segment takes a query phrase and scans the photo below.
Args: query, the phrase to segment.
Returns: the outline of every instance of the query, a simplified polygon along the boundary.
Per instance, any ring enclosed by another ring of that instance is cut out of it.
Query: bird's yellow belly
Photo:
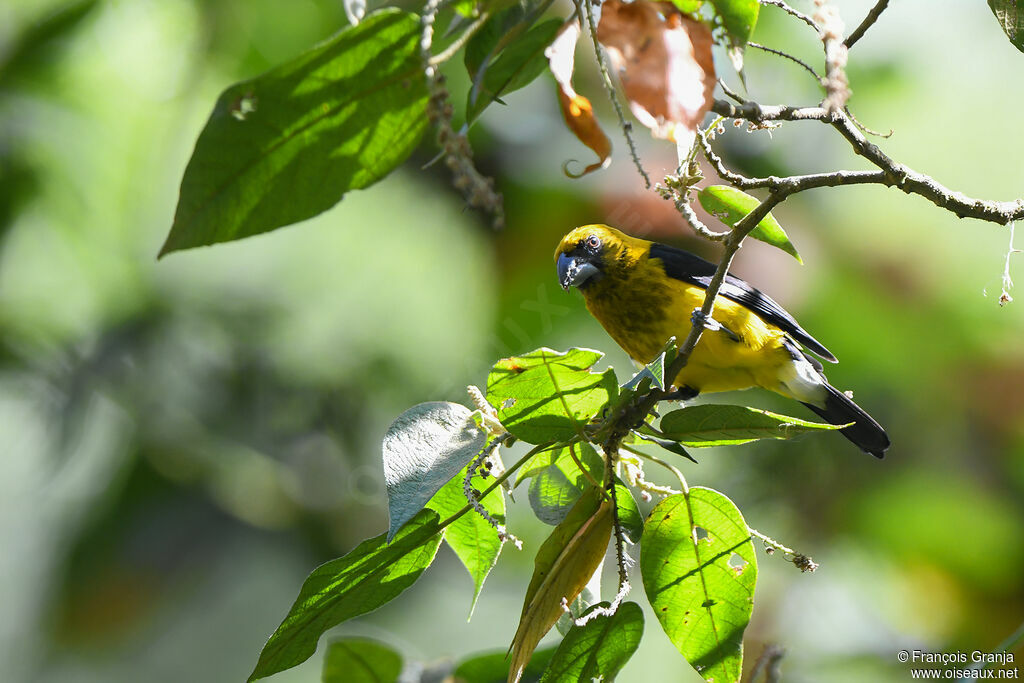
[[[784,332],[764,321],[750,310],[728,299],[718,296],[712,318],[741,338],[737,341],[724,331],[705,330],[686,366],[675,378],[674,385],[691,387],[703,393],[737,390],[758,386],[777,392],[780,386],[780,369],[793,359],[783,345]],[[703,306],[704,289],[674,281],[667,296],[658,296],[661,310],[655,315],[622,314],[623,311],[637,311],[635,307],[621,305],[622,301],[608,307],[599,301],[588,301],[588,307],[620,346],[637,362],[647,363],[655,358],[669,338],[674,336],[679,344],[689,335],[692,311]]]

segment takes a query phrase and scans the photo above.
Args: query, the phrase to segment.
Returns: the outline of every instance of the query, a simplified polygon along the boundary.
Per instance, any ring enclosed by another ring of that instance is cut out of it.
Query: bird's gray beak
[[[572,286],[579,287],[590,279],[600,275],[600,270],[593,264],[578,257],[571,256],[563,253],[559,255],[556,264],[559,283],[566,292]]]

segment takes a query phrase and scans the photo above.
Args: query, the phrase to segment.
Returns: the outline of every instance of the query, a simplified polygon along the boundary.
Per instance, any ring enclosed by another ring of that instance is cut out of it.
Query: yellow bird
[[[835,356],[807,332],[774,300],[740,279],[728,274],[716,299],[712,319],[702,320],[699,315],[707,289],[717,266],[686,251],[626,235],[606,225],[596,224],[575,228],[564,237],[555,253],[559,282],[564,289],[574,286],[582,292],[588,309],[611,336],[634,360],[646,364],[655,358],[669,338],[685,339],[693,321],[706,326],[703,336],[673,384],[688,398],[703,393],[760,387],[797,400],[833,425],[854,423],[840,432],[864,451],[881,458],[891,443],[883,428],[845,394],[828,383],[821,364],[810,352],[830,362],[836,362]]]

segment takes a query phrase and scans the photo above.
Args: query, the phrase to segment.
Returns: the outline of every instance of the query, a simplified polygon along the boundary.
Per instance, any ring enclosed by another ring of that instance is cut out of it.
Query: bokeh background
[[[612,168],[580,180],[567,179],[561,164],[590,155],[562,126],[550,76],[491,108],[471,133],[480,164],[506,196],[508,227],[498,234],[462,206],[441,165],[420,169],[435,153],[429,140],[400,171],[314,220],[260,237],[154,259],[171,222],[181,173],[218,93],[325,38],[347,22],[338,0],[118,0],[74,2],[19,0],[0,4],[0,678],[9,682],[234,681],[244,680],[309,570],[387,527],[379,439],[395,415],[420,400],[466,400],[464,385],[482,384],[495,358],[540,347],[598,347],[623,378],[633,368],[584,310],[581,299],[556,287],[551,254],[561,234],[578,224],[601,221],[715,256],[683,227],[668,203],[643,190],[609,116],[616,154]],[[785,681],[903,681],[909,669],[896,661],[897,649],[990,651],[1022,622],[1024,603],[1024,302],[997,306],[1009,231],[990,224],[960,220],[915,197],[879,187],[854,187],[802,194],[775,212],[802,253],[806,265],[756,242],[744,246],[735,270],[776,297],[843,360],[829,375],[888,427],[894,446],[880,463],[830,435],[702,452],[701,465],[681,464],[691,483],[717,487],[735,500],[752,526],[814,557],[821,569],[804,575],[780,558],[761,555],[758,595],[745,646],[751,662],[768,642],[783,646]],[[896,132],[878,143],[895,158],[973,196],[1004,199],[1024,196],[1022,55],[1008,43],[985,4],[900,0],[851,55],[852,110],[867,126]],[[337,630],[381,639],[426,665],[508,645],[529,577],[533,554],[506,548],[468,625],[471,582],[445,548],[414,588],[380,610]],[[837,135],[816,123],[797,123],[769,133],[730,128],[718,141],[733,166],[759,175],[863,167]],[[816,103],[820,95],[800,67],[751,51],[747,61],[749,93],[764,102]],[[621,681],[695,680],[649,613],[646,637]],[[754,38],[819,63],[820,46],[802,26],[768,7]],[[549,530],[531,516],[524,491],[510,513],[513,528],[533,550]],[[655,177],[672,167],[672,152],[637,128],[645,163]],[[577,87],[608,115],[591,60],[581,49]],[[753,392],[716,401],[739,400],[804,415],[800,407]],[[318,681],[320,655],[273,680]],[[456,104],[464,101],[465,79],[456,60],[448,69]],[[872,3],[840,2],[848,26],[857,23]],[[736,83],[722,54],[719,70]]]

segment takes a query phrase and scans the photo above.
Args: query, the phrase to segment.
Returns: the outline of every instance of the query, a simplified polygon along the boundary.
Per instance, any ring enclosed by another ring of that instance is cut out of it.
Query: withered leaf
[[[578,20],[567,24],[555,40],[545,51],[551,71],[559,86],[559,102],[563,117],[568,128],[575,134],[577,138],[598,155],[599,160],[587,166],[579,173],[572,173],[566,168],[565,173],[571,177],[578,178],[605,167],[610,163],[611,142],[598,123],[591,104],[587,98],[575,92],[571,83],[574,67],[574,57],[575,49],[581,29]]]
[[[710,30],[702,23],[682,14],[671,4],[640,0],[627,4],[617,0],[605,0],[598,29],[598,39],[608,51],[634,115],[657,137],[672,140],[682,149],[689,149],[693,142],[696,130],[711,107],[716,78],[712,54],[713,39]]]

